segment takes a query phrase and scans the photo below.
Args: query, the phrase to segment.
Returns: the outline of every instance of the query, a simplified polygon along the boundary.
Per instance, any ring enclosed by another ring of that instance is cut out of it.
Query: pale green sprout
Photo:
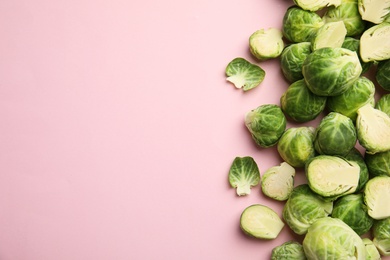
[[[349,36],[345,37],[342,47],[343,48],[350,49],[348,50],[354,51],[358,54],[359,60],[361,64],[362,68],[362,70],[361,74],[365,73],[366,72],[370,69],[374,62],[363,62],[363,61],[360,56],[360,39],[352,38],[354,37],[347,37]]]
[[[300,7],[305,10],[308,10],[314,12],[322,9],[326,7],[333,6],[338,6],[341,4],[341,0],[294,0],[294,3]]]
[[[364,31],[360,38],[360,55],[361,59],[365,62],[376,61],[380,61],[390,59],[390,22],[384,22],[379,24],[375,25]]]
[[[385,113],[389,116],[390,116],[390,94],[386,94],[382,96],[381,96],[377,102],[376,101],[375,108]]]
[[[358,0],[358,6],[362,19],[371,22],[375,24],[379,24],[383,22],[387,19],[390,14],[390,0]]]
[[[378,83],[381,87],[387,91],[390,91],[390,59],[382,61],[381,60],[378,64],[376,73],[375,77]]]
[[[280,63],[282,72],[285,78],[291,83],[292,83],[298,80],[303,79],[302,70],[302,65],[308,54],[310,54],[312,51],[310,42],[302,42],[298,43],[293,43],[285,47],[281,54],[280,59]]]
[[[390,176],[376,176],[369,180],[366,184],[364,191],[364,201],[367,206],[369,216],[376,220],[384,219],[390,217],[390,209],[389,205],[390,197]]]
[[[372,231],[373,235],[373,242],[376,247],[381,255],[386,256],[390,256],[390,227],[389,229],[390,223],[390,218],[386,218],[384,219],[375,221],[373,227]]]
[[[292,166],[285,162],[282,162],[280,165],[271,167],[263,173],[262,179],[261,186],[263,194],[273,199],[280,201],[284,201],[288,199],[293,189],[294,185],[294,179],[296,171]]]
[[[255,238],[264,239],[275,239],[283,228],[285,224],[274,210],[264,205],[259,204],[255,204],[245,208],[241,215],[240,220],[240,227],[243,232],[248,235]]]
[[[315,37],[313,38],[312,43],[312,49],[314,50],[326,47],[330,47],[337,48],[342,47],[342,45],[347,34],[347,31],[343,21],[335,21],[333,22],[328,22],[323,25],[319,28]]]
[[[251,187],[258,185],[260,181],[260,172],[256,163],[254,159],[248,155],[244,157],[236,157],[233,162],[230,168],[228,177],[231,187],[236,188],[236,192],[238,196],[247,195],[251,193]]]
[[[271,260],[305,260],[307,259],[304,253],[302,244],[299,243],[295,241],[288,241],[272,249]]]
[[[372,154],[366,153],[364,158],[371,177],[379,176],[383,175],[388,176],[390,177],[390,150],[388,151]]]
[[[365,245],[366,249],[366,260],[381,260],[381,257],[379,252],[372,240],[366,237],[365,237],[361,239]]]
[[[235,87],[240,89],[241,88],[245,91],[252,89],[256,87],[264,80],[265,76],[265,72],[262,68],[255,64],[250,63],[250,62],[243,58],[234,58],[227,66],[225,72],[227,77],[226,80],[234,84]]]
[[[256,31],[250,36],[249,41],[249,45],[250,51],[252,55],[261,61],[269,59],[279,57],[282,52],[284,48],[284,44],[282,32],[276,28],[271,28],[267,29],[261,29]]]

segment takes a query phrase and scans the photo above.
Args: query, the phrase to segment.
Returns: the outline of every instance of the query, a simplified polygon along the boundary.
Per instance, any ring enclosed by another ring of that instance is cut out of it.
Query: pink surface
[[[257,186],[248,197],[237,197],[227,183],[227,172],[234,157],[248,155],[254,157],[262,172],[280,162],[275,149],[261,150],[254,145],[243,124],[243,114],[263,103],[277,103],[287,84],[281,77],[277,61],[268,61],[261,64],[267,74],[262,86],[247,93],[237,90],[225,81],[224,69],[228,62],[239,55],[254,61],[248,52],[247,39],[256,29],[281,26],[283,12],[293,2],[288,0],[250,1],[226,0],[169,1],[81,0],[56,1],[46,0],[2,0],[0,4],[0,110],[1,125],[0,134],[0,260],[174,259],[268,259],[272,248],[294,237],[286,227],[274,241],[249,240],[239,229],[239,217],[243,209],[251,204],[260,203],[271,206],[280,214],[282,205],[264,197]]]

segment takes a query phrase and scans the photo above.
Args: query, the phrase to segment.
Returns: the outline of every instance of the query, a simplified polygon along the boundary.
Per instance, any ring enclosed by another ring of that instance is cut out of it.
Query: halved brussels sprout
[[[236,157],[233,162],[230,168],[228,177],[231,187],[236,188],[236,192],[238,196],[247,195],[251,193],[251,187],[258,185],[260,181],[260,172],[256,163],[253,158],[249,156],[243,157]]]
[[[308,87],[314,94],[322,96],[334,96],[339,95],[346,91],[359,77],[362,71],[362,68],[357,53],[353,51],[343,48],[334,48],[327,47],[318,49],[309,54],[305,60],[302,67],[302,72],[305,80]]]
[[[256,238],[265,239],[275,239],[279,234],[285,225],[276,212],[272,209],[264,205],[258,204],[254,204],[244,209],[241,215],[240,220],[240,226],[243,232],[248,235]]]
[[[380,23],[382,24],[375,25],[364,31],[360,39],[360,55],[361,59],[365,62],[376,61],[380,61],[390,59],[390,23],[386,22]]]
[[[326,7],[333,6],[338,6],[341,4],[341,0],[294,0],[294,3],[300,7],[305,10],[308,10],[314,12],[322,9]]]
[[[359,60],[361,64],[362,68],[362,70],[361,74],[362,74],[368,71],[371,67],[374,62],[363,62],[363,61],[360,56],[360,40],[355,38],[350,37],[346,37],[344,40],[342,47],[343,48],[350,49],[348,50],[354,51],[358,54]]]
[[[282,72],[286,79],[291,83],[292,83],[298,80],[303,79],[302,70],[302,65],[308,54],[310,54],[312,51],[310,42],[302,42],[298,43],[294,43],[289,45],[285,47],[280,57],[280,63]]]
[[[274,248],[273,248],[271,256],[271,260],[305,260],[307,259],[304,253],[303,248],[303,247],[299,242],[295,241],[287,241],[281,245]]]
[[[368,181],[365,187],[364,192],[364,201],[368,208],[368,214],[374,219],[378,220],[390,217],[390,209],[389,205],[390,197],[390,176],[376,176]]]
[[[363,238],[362,238],[364,245],[365,243],[366,251],[366,260],[381,260],[381,257],[379,252],[377,248],[371,239],[365,237]]]
[[[360,167],[356,162],[348,161],[343,158],[337,156],[319,155],[309,160],[306,165],[305,168],[308,184],[314,192],[330,200],[334,200],[339,197],[349,194],[354,193],[358,187],[360,174]]]
[[[390,94],[386,94],[379,98],[379,99],[375,105],[375,108],[385,113],[389,116],[390,116]]]
[[[312,93],[303,79],[293,82],[282,95],[280,99],[281,108],[284,113],[289,117],[296,122],[306,122],[310,121],[314,119],[324,110],[326,103],[327,97],[319,96]]]
[[[341,48],[347,33],[347,31],[343,22],[344,21],[335,21],[333,22],[328,22],[323,25],[318,29],[317,33],[313,39],[312,42],[312,49],[314,50],[326,47],[339,48],[340,46]]]
[[[315,151],[313,142],[315,129],[312,127],[308,127],[305,126],[301,127],[292,127],[287,129],[279,140],[277,147],[278,152],[281,157],[285,161],[294,167],[304,167],[306,162],[311,158],[315,156]]]
[[[284,132],[286,128],[287,120],[280,107],[274,104],[264,104],[252,110],[246,114],[245,119],[245,124],[251,135],[256,144],[264,148],[270,147],[275,145],[278,141],[281,136]]]
[[[354,82],[350,88],[349,88],[343,93],[337,96],[328,97],[326,105],[329,110],[340,113],[350,118],[355,123],[357,116],[357,110],[364,105],[367,104],[375,105],[375,86],[373,82],[369,79],[365,77],[361,76]]]
[[[333,202],[325,200],[324,198],[317,194],[313,192],[307,184],[301,184],[293,189],[293,190],[285,204],[282,212],[285,223],[297,234],[302,235],[306,233],[308,229],[316,220],[330,215],[332,211],[333,207]]]
[[[360,236],[353,231],[349,226],[339,219],[335,218],[327,217],[318,220],[311,225],[303,241],[303,246],[305,254],[308,259],[343,259],[366,260],[366,248]]]
[[[356,192],[360,192],[364,187],[369,178],[369,171],[363,156],[360,152],[356,147],[352,148],[349,153],[342,157],[346,159],[346,160],[355,162],[359,165],[360,169],[359,182]]]
[[[245,91],[252,89],[258,86],[264,79],[265,75],[265,71],[260,67],[256,65],[251,63],[243,58],[234,58],[227,66],[225,72],[227,76],[227,81],[233,83],[236,88],[241,88]]]
[[[355,127],[353,121],[348,117],[336,112],[330,112],[329,114],[322,118],[315,132],[314,145],[315,150],[320,154],[329,155],[338,155],[342,156],[347,154],[351,149],[355,147],[357,140],[357,136]]]
[[[378,24],[382,23],[390,14],[390,0],[358,0],[358,5],[359,11],[362,17],[362,19],[373,23]]]
[[[382,152],[390,150],[390,117],[385,113],[371,106],[371,104],[366,104],[357,110],[358,115],[356,121],[357,136],[360,144],[365,148],[367,153],[373,154],[378,152]]]
[[[366,153],[365,156],[365,161],[371,177],[386,175],[390,177],[390,150],[388,151],[372,154]]]
[[[284,48],[284,44],[282,32],[276,28],[271,28],[267,29],[261,29],[256,31],[250,36],[249,40],[249,44],[250,52],[258,59],[262,61],[265,60],[278,57],[282,52]]]
[[[372,231],[373,235],[373,242],[374,244],[377,248],[381,255],[386,256],[390,256],[390,218],[386,218],[384,219],[375,221],[373,227]]]
[[[293,189],[294,185],[295,170],[292,166],[285,162],[283,162],[278,166],[274,166],[270,168],[263,174],[261,186],[263,194],[273,199],[281,201],[287,200]]]
[[[283,20],[282,32],[284,36],[288,41],[297,43],[300,42],[310,42],[317,32],[317,31],[324,23],[321,17],[317,13],[305,10],[295,5],[290,7],[289,7],[284,15]]]
[[[339,198],[334,202],[333,209],[331,216],[340,219],[353,229],[358,235],[362,235],[366,233],[370,230],[372,226],[374,221],[368,214],[366,205],[364,203],[363,196],[362,192],[357,194],[349,194]]]
[[[378,63],[376,74],[375,76],[378,83],[381,87],[387,91],[390,91],[390,58],[389,60],[385,60]]]

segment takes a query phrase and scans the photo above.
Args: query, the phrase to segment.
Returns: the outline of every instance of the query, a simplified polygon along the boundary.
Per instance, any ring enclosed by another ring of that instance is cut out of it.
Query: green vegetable
[[[243,58],[234,58],[227,66],[225,72],[227,77],[227,81],[228,81],[234,84],[236,88],[241,88],[245,91],[252,89],[256,87],[264,80],[265,76],[265,71],[260,67],[256,65],[251,63]]]
[[[362,74],[368,71],[371,67],[374,62],[365,62],[361,59],[360,54],[360,40],[355,38],[349,37],[345,37],[344,41],[342,45],[342,48],[344,48],[348,49],[357,53],[360,62],[362,67],[362,71],[361,74]]]
[[[326,7],[328,7],[332,5],[334,6],[338,6],[341,4],[341,0],[294,0],[294,3],[300,7],[305,10],[313,11],[314,12],[322,9]]]
[[[365,156],[365,160],[370,176],[373,177],[377,176],[386,175],[390,177],[390,150],[388,151],[372,154],[366,153]]]
[[[358,0],[358,6],[362,19],[376,24],[379,24],[386,20],[390,14],[390,1],[388,0]]]
[[[273,248],[271,256],[271,260],[305,260],[307,259],[305,255],[303,250],[303,246],[299,243],[295,241],[288,241],[277,247]]]
[[[245,157],[236,157],[233,162],[230,168],[228,177],[231,187],[236,188],[237,195],[241,196],[250,194],[251,190],[251,187],[258,185],[260,181],[260,172],[256,163],[252,157],[247,156]]]
[[[386,256],[390,256],[390,218],[386,218],[384,219],[375,221],[373,227],[372,231],[373,235],[373,242],[374,244],[377,248],[381,255]]]
[[[365,159],[358,149],[355,146],[354,148],[350,150],[347,154],[342,157],[348,161],[352,161],[355,162],[359,165],[360,169],[359,180],[358,186],[355,192],[359,192],[363,189],[369,178],[369,171],[365,161]]]
[[[263,174],[261,186],[263,194],[269,197],[276,200],[283,201],[287,200],[293,189],[294,185],[295,170],[292,166],[285,162],[283,162],[278,166],[274,166],[270,168]]]
[[[365,245],[366,249],[366,260],[381,260],[381,257],[379,252],[377,248],[373,242],[373,241],[366,237],[362,239]]]
[[[360,39],[360,53],[361,59],[365,62],[376,61],[380,61],[390,59],[390,23],[384,22],[379,24],[375,25],[364,31]]]
[[[271,28],[267,29],[262,29],[258,30],[251,35],[249,39],[249,45],[250,51],[257,59],[261,61],[269,59],[279,57],[282,52],[284,48],[284,44],[282,32],[276,28]]]
[[[281,54],[280,59],[280,63],[282,72],[285,78],[291,83],[292,83],[298,80],[303,79],[302,69],[302,65],[308,54],[310,54],[312,51],[310,42],[302,42],[298,43],[293,43],[285,47]]]
[[[324,110],[326,103],[327,98],[325,97],[316,95],[311,92],[303,79],[293,82],[282,95],[280,99],[280,102],[282,110],[286,115],[295,121],[301,123],[310,121],[314,119]]]
[[[311,158],[315,156],[315,151],[313,142],[315,129],[312,127],[308,127],[305,126],[301,127],[292,127],[287,129],[279,140],[277,147],[278,152],[281,157],[285,161],[294,167],[304,167],[306,162]]]
[[[307,258],[310,259],[347,259],[366,260],[366,248],[361,238],[346,224],[341,220],[336,218],[326,217],[318,220],[310,226],[302,244]]]
[[[342,47],[342,45],[347,34],[347,31],[343,22],[344,21],[336,21],[332,22],[328,22],[323,25],[319,28],[315,37],[313,38],[312,43],[312,49],[314,50],[326,47],[331,47],[336,48]]]
[[[284,224],[283,222],[274,210],[264,205],[254,204],[244,209],[241,215],[240,220],[240,226],[243,232],[248,235],[252,237],[263,239],[275,239],[283,228]]]
[[[390,176],[376,176],[368,181],[365,187],[364,192],[364,201],[368,208],[368,214],[374,219],[378,220],[390,217],[390,209],[389,205],[390,197]]]
[[[390,116],[390,94],[385,94],[378,100],[375,106],[375,108],[385,113],[389,116]]]
[[[280,107],[274,104],[264,104],[252,110],[246,114],[245,119],[245,124],[251,135],[256,144],[264,148],[270,147],[276,145],[279,139],[284,132],[286,128],[287,120]]]
[[[322,96],[334,96],[339,95],[346,91],[359,77],[362,71],[362,68],[357,53],[353,51],[343,48],[336,48],[326,47],[324,48],[318,49],[309,54],[303,63],[302,70],[303,75],[308,87],[314,94]]]
[[[316,220],[330,215],[332,211],[333,206],[333,202],[325,200],[324,198],[317,194],[313,192],[307,184],[301,184],[293,189],[293,190],[285,204],[282,212],[285,223],[297,234],[302,235],[306,233],[308,229]]]
[[[390,91],[390,59],[386,60],[379,62],[376,73],[375,77],[378,83],[381,87],[387,91]]]

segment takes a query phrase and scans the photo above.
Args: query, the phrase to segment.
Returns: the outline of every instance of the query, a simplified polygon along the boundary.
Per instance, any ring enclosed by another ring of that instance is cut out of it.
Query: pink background
[[[280,214],[283,203],[278,203],[264,197],[257,186],[248,197],[237,197],[227,181],[228,170],[235,156],[251,155],[257,162],[261,172],[281,162],[274,148],[263,150],[254,145],[243,123],[245,113],[263,103],[277,103],[287,84],[283,79],[276,60],[261,63],[267,74],[261,86],[245,94],[225,81],[224,69],[229,61],[239,56],[255,62],[248,51],[248,36],[260,28],[281,27],[282,17],[291,0],[208,0],[186,1],[72,0],[64,1],[42,0],[1,0],[0,5],[0,171],[0,260],[172,259],[266,259],[270,257],[271,249],[294,237],[286,227],[275,241],[250,240],[239,230],[239,216],[244,208],[257,202],[273,207]],[[296,183],[303,180],[299,175]]]

